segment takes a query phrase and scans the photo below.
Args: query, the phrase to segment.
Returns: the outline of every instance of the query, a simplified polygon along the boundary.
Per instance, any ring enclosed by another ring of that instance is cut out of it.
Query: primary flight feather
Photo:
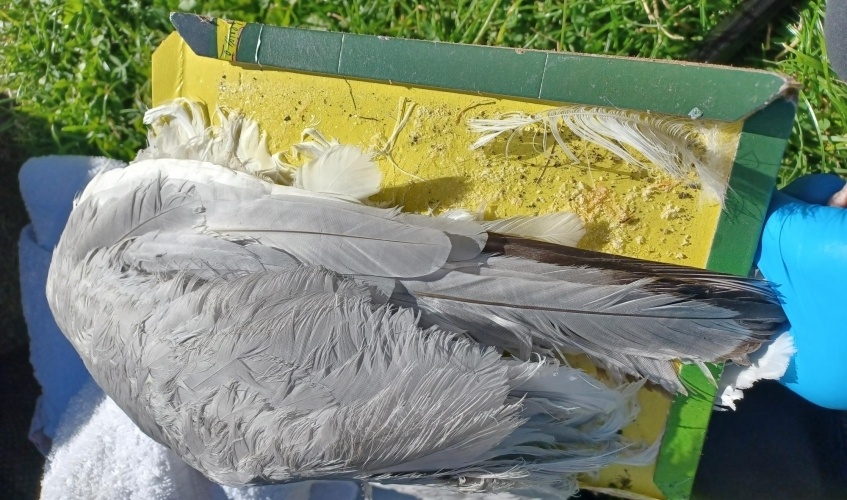
[[[572,492],[574,473],[597,470],[610,462],[650,461],[649,455],[617,433],[638,414],[634,394],[643,381],[611,388],[555,360],[554,353],[585,353],[614,373],[644,377],[673,391],[682,390],[673,363],[743,360],[785,320],[770,289],[759,281],[591,253],[571,255],[558,245],[491,233],[474,220],[422,216],[360,204],[378,171],[368,155],[350,147],[327,143],[314,148],[307,172],[293,174],[265,150],[252,159],[231,135],[195,124],[193,104],[180,102],[150,115],[185,127],[197,126],[191,149],[151,134],[151,146],[135,164],[100,173],[80,195],[53,258],[46,293],[56,320],[98,383],[143,430],[213,480],[233,484],[254,484],[322,477],[394,480],[455,481],[484,487],[527,483]],[[349,166],[363,182],[348,192],[335,180],[350,177]],[[246,142],[257,148],[257,129],[239,122]],[[532,228],[531,221],[514,219],[493,228]],[[216,141],[225,141],[233,158],[222,163]],[[270,179],[294,179],[292,187],[271,183]],[[177,159],[168,159],[168,148],[177,148]]]

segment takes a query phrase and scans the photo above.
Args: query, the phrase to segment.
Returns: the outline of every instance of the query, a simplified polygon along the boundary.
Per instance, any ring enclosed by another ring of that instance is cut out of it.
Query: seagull
[[[318,132],[298,149],[310,160],[297,170],[268,152],[256,124],[234,113],[220,113],[220,126],[212,128],[198,104],[182,100],[148,111],[149,144],[128,167],[102,170],[79,196],[53,256],[47,284],[48,301],[59,326],[80,355],[94,379],[139,428],[213,481],[232,485],[265,484],[320,478],[418,482],[484,490],[536,486],[566,494],[576,490],[576,474],[598,470],[611,463],[651,463],[657,447],[630,441],[619,432],[638,415],[637,391],[647,382],[673,393],[684,391],[677,372],[678,363],[743,362],[786,321],[774,293],[764,281],[586,251],[531,236],[536,219],[484,222],[468,217],[435,217],[368,205],[365,200],[380,189],[381,175],[371,156],[357,147],[326,140]],[[561,354],[584,353],[619,381],[611,387],[567,364]],[[544,221],[573,234],[572,215]]]

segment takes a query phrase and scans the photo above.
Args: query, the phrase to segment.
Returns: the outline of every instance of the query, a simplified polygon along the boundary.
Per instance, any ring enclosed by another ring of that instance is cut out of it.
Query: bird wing
[[[570,367],[502,360],[499,352],[436,330],[419,329],[414,312],[370,305],[367,291],[324,270],[304,267],[282,272],[264,272],[215,281],[167,301],[150,320],[148,347],[142,351],[140,366],[152,373],[139,398],[161,424],[163,440],[196,468],[217,481],[247,483],[311,477],[364,477],[411,474],[508,476],[523,467],[561,479],[558,473],[593,470],[619,457],[628,446],[616,433],[634,418],[638,408],[632,403],[636,386],[612,391]]]
[[[372,303],[371,290],[335,273],[305,261],[315,255],[286,247],[293,226],[278,223],[290,213],[309,220],[300,227],[319,233],[335,226],[344,238],[360,239],[367,228],[355,228],[354,223],[422,232],[427,245],[408,235],[405,265],[415,267],[408,254],[430,255],[428,266],[443,266],[451,250],[444,230],[393,219],[393,212],[358,206],[345,210],[336,200],[279,193],[226,174],[218,185],[213,170],[202,164],[198,180],[176,165],[170,178],[168,170],[139,164],[120,174],[101,179],[95,192],[81,197],[53,259],[47,294],[60,325],[83,358],[95,379],[144,432],[167,445],[213,480],[239,484],[317,477],[366,477],[403,474],[512,480],[533,472],[554,483],[573,471],[592,471],[620,457],[631,445],[616,433],[637,413],[632,388],[612,391],[570,367],[504,360],[498,351],[442,331],[418,328],[416,311]],[[358,269],[388,274],[401,260],[387,264],[362,258]],[[472,226],[458,225],[453,234],[474,233]],[[338,217],[340,222],[322,223],[320,217]],[[435,234],[445,243],[434,253]],[[470,237],[468,244],[479,248],[480,242]],[[325,253],[348,247],[324,247]]]
[[[692,282],[687,290],[677,291],[666,285],[652,288],[656,279],[604,269],[600,264],[590,268],[558,266],[509,257],[486,257],[471,265],[455,266],[423,279],[402,280],[403,289],[394,294],[394,302],[426,310],[424,320],[449,329],[466,331],[483,344],[498,346],[526,360],[532,352],[563,351],[567,353],[585,353],[603,365],[625,373],[646,376],[673,391],[682,389],[669,367],[672,360],[711,362],[732,359],[742,360],[784,321],[782,310],[763,293],[758,300],[747,300],[703,297],[691,292]],[[729,289],[737,278],[723,276]],[[719,275],[713,274],[706,285],[713,286]]]
[[[192,270],[197,277],[306,265],[319,266],[344,275],[377,278],[382,296],[395,292],[391,280],[402,279],[406,290],[395,293],[394,303],[424,310],[426,320],[445,328],[470,332],[477,340],[527,358],[529,353],[556,350],[585,353],[614,370],[648,377],[675,391],[682,386],[669,382],[672,359],[707,362],[731,359],[743,361],[785,318],[763,283],[696,270],[609,256],[498,235],[487,235],[476,222],[419,216],[352,203],[291,188],[281,187],[217,166],[180,160],[136,163],[119,173],[107,172],[94,188],[89,203],[85,193],[75,215],[83,224],[73,248],[81,256],[92,248],[113,246],[123,241],[127,265],[148,273]],[[507,257],[478,257],[482,247]]]
[[[82,339],[71,336],[97,382],[148,435],[165,444],[212,480],[233,484],[253,484],[319,477],[367,477],[397,475],[479,478],[516,480],[533,471],[551,482],[562,480],[562,472],[592,471],[626,454],[630,445],[616,433],[634,417],[636,410],[631,388],[618,393],[568,367],[502,360],[499,352],[443,332],[418,328],[415,312],[370,304],[368,290],[328,271],[309,267],[227,274],[204,280],[184,274],[148,275],[128,270],[109,256],[111,251],[92,254],[68,275],[84,285],[59,286],[52,303],[79,320],[84,311],[99,311]],[[61,321],[63,329],[75,327],[70,321]]]
[[[80,256],[97,247],[107,247],[152,231],[191,234],[203,234],[244,245],[260,245],[286,253],[304,264],[323,267],[344,274],[383,277],[411,277],[427,275],[441,268],[453,254],[477,255],[484,244],[484,232],[477,227],[475,233],[468,222],[433,224],[418,216],[400,215],[398,211],[360,205],[294,188],[276,186],[251,176],[207,163],[185,160],[141,161],[117,172],[109,172],[94,180],[81,196],[74,216],[82,230],[78,239],[70,243]],[[192,258],[203,260],[202,247],[193,246]],[[453,237],[447,235],[448,225],[452,226]]]

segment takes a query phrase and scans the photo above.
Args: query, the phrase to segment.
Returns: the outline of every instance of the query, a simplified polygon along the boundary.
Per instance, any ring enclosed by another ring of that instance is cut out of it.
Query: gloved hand
[[[774,193],[756,260],[756,264],[764,276],[774,284],[789,320],[797,351],[781,383],[811,402],[832,409],[847,409],[847,303],[841,295],[847,276],[847,193],[846,182],[833,174],[820,174],[800,178],[782,190]]]

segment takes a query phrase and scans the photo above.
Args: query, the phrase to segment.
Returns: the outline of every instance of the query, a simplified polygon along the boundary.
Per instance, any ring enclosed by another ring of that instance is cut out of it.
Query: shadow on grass
[[[14,114],[11,101],[0,96],[0,354],[6,353],[24,345],[27,338],[21,310],[17,244],[21,230],[28,220],[18,185],[18,170],[29,154],[15,142],[14,131],[19,127],[28,125],[23,121],[19,121]]]
[[[27,437],[36,399],[40,392],[29,362],[29,343],[21,305],[18,252],[18,241],[21,230],[29,221],[19,190],[18,172],[24,161],[31,156],[48,153],[48,151],[30,151],[27,145],[15,140],[15,131],[27,126],[30,134],[49,133],[46,125],[15,113],[10,100],[0,94],[0,387],[5,401],[0,407],[0,461],[0,489],[12,498],[38,498],[44,458],[29,441]]]

